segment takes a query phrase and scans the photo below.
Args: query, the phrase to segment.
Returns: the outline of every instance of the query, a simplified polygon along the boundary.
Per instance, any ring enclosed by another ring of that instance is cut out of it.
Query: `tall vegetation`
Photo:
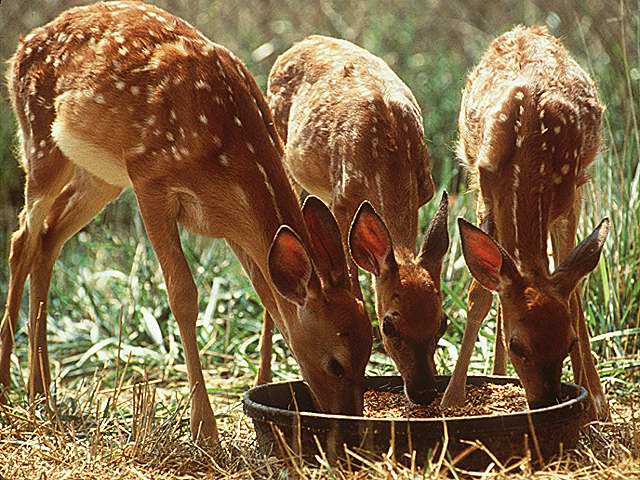
[[[640,168],[638,164],[640,141],[640,2],[607,0],[578,2],[535,1],[455,2],[440,0],[371,0],[367,2],[270,0],[231,2],[196,0],[163,0],[157,3],[193,23],[210,38],[236,52],[247,64],[263,88],[274,57],[308,34],[319,33],[350,39],[385,59],[412,89],[422,107],[436,186],[448,189],[455,201],[450,226],[453,242],[444,269],[445,307],[452,321],[440,353],[441,369],[451,370],[464,327],[468,274],[462,259],[454,219],[457,215],[473,219],[473,200],[467,192],[464,174],[454,155],[457,115],[464,79],[492,38],[518,23],[543,24],[560,37],[597,82],[607,110],[604,123],[605,144],[591,171],[592,177],[586,188],[580,232],[581,237],[604,216],[611,217],[613,229],[598,268],[585,284],[585,305],[600,368],[612,387],[637,379],[640,323]],[[133,369],[153,365],[163,369],[182,361],[176,325],[171,318],[160,270],[147,240],[131,193],[126,193],[67,245],[56,267],[52,284],[49,326],[54,375],[70,380],[102,366],[128,360]],[[250,375],[255,369],[262,307],[234,257],[223,243],[184,234],[185,248],[200,290],[200,344],[205,365],[229,375]],[[0,120],[0,296],[5,299],[8,277],[7,261],[9,241],[21,203],[23,177],[15,157],[15,125],[4,91]],[[34,0],[27,9],[19,2],[0,3],[0,58],[9,58],[20,35],[56,16],[63,9],[82,2]],[[472,368],[484,372],[491,356],[494,322],[490,320],[483,328]],[[298,371],[281,339],[275,338],[275,377],[288,377]],[[389,371],[393,366],[378,350],[372,357],[371,371]],[[18,336],[18,355],[22,364],[26,359],[26,329],[22,321]],[[423,208],[423,228],[435,205]],[[14,369],[17,381],[22,381],[20,370]],[[26,319],[26,298],[22,316]]]

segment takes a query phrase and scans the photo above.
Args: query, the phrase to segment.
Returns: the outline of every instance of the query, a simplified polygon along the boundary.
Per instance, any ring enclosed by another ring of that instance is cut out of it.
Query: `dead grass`
[[[225,380],[215,386],[228,394],[212,396],[223,440],[221,449],[215,450],[201,448],[190,441],[188,422],[188,396],[184,386],[155,383],[145,378],[132,379],[113,389],[102,389],[98,375],[79,387],[58,389],[57,400],[29,405],[21,394],[11,393],[9,405],[0,407],[0,478],[15,480],[52,479],[85,480],[228,478],[326,478],[347,479],[462,478],[552,478],[583,479],[590,478],[617,479],[640,478],[640,395],[636,393],[617,396],[611,399],[613,422],[588,425],[576,450],[541,471],[534,472],[527,460],[508,468],[495,464],[483,472],[466,472],[453,468],[445,457],[434,458],[423,470],[400,465],[391,455],[380,461],[371,461],[354,452],[353,457],[365,465],[359,470],[340,470],[325,463],[319,454],[320,466],[313,467],[294,459],[288,468],[280,459],[260,457],[256,451],[255,437],[249,420],[243,416],[239,393],[247,384],[247,378]]]

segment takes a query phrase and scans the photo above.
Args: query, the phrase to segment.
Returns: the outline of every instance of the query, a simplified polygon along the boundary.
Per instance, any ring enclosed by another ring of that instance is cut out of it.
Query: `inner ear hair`
[[[485,288],[491,291],[498,291],[505,287],[521,280],[521,276],[513,260],[500,244],[488,234],[459,216],[458,221],[461,237],[463,254],[468,267],[473,277]]]
[[[361,268],[378,277],[384,278],[388,274],[398,270],[395,258],[391,236],[385,223],[368,201],[364,201],[357,210],[350,228],[348,240],[351,255],[355,263]]]

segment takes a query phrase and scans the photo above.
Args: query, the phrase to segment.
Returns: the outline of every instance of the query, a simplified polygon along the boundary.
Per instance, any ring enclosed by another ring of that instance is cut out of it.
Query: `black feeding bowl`
[[[260,451],[283,458],[301,457],[312,462],[318,456],[327,458],[331,462],[341,461],[356,463],[357,456],[374,459],[392,451],[397,461],[409,464],[413,454],[416,465],[422,465],[428,457],[438,455],[445,444],[447,457],[461,467],[477,469],[483,468],[496,460],[505,465],[529,455],[534,463],[540,465],[562,452],[575,447],[587,407],[587,391],[582,387],[562,382],[561,395],[569,400],[555,406],[502,415],[491,415],[437,418],[376,418],[323,414],[315,412],[308,387],[303,381],[263,384],[246,392],[243,401],[245,414],[252,418]],[[398,376],[373,376],[366,379],[366,389],[402,391],[402,379]],[[479,385],[486,383],[520,385],[518,378],[499,376],[469,376],[467,384]],[[438,376],[436,382],[437,391],[445,391],[449,376]],[[358,455],[345,454],[345,447]]]

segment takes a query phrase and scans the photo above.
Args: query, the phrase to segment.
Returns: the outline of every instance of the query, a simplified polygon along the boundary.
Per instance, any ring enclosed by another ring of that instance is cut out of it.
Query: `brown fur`
[[[339,413],[358,413],[362,407],[362,380],[371,345],[370,324],[361,302],[355,299],[346,281],[323,288],[323,272],[339,277],[339,263],[327,266],[313,245],[340,241],[337,230],[307,227],[282,165],[282,149],[267,103],[248,70],[230,51],[209,41],[184,21],[156,7],[133,1],[99,3],[72,9],[25,37],[19,45],[8,74],[12,103],[20,123],[26,174],[25,207],[11,245],[11,277],[1,336],[0,382],[8,387],[10,358],[24,281],[30,275],[30,395],[47,394],[50,380],[46,347],[46,303],[53,264],[63,244],[126,187],[133,187],[148,234],[162,268],[171,306],[181,332],[192,393],[192,434],[215,440],[217,433],[199,362],[194,325],[198,314],[197,290],[180,244],[178,224],[203,235],[225,238],[237,254],[265,306],[267,326],[272,316],[295,356],[321,410]],[[322,202],[310,205],[308,213],[335,222]],[[343,371],[339,377],[328,370],[329,361],[339,357]],[[278,252],[283,252],[276,263],[268,260]],[[296,248],[282,250],[283,243]]]
[[[497,338],[497,354],[514,339],[528,352],[527,361],[511,353],[511,358],[524,384],[530,403],[548,402],[558,387],[560,367],[577,337],[581,340],[572,353],[575,379],[590,389],[598,416],[607,417],[607,407],[593,363],[577,291],[558,291],[558,279],[550,274],[547,253],[547,238],[552,235],[556,264],[568,258],[575,241],[580,202],[580,188],[587,178],[586,169],[593,161],[600,145],[601,116],[603,111],[593,82],[586,73],[569,55],[560,43],[541,27],[517,27],[493,41],[478,65],[469,75],[463,95],[459,122],[460,136],[459,153],[468,166],[472,183],[478,190],[478,220],[516,263],[511,275],[501,275],[501,284],[495,287],[500,294],[502,319],[506,343]],[[466,353],[444,399],[445,405],[459,402]],[[482,308],[470,308],[468,326],[472,331],[479,326],[491,303],[475,300]],[[470,298],[490,294],[473,291]],[[496,371],[504,372],[504,366],[496,365]],[[471,290],[482,289],[475,281]],[[470,245],[469,256],[477,254]]]
[[[427,375],[427,363],[432,363],[442,315],[439,266],[427,270],[415,253],[418,228],[418,209],[433,196],[434,189],[419,107],[412,93],[382,60],[363,49],[345,41],[321,36],[311,36],[295,45],[277,59],[269,75],[268,96],[280,134],[286,141],[285,163],[296,184],[330,204],[340,227],[346,248],[352,218],[363,201],[370,201],[390,235],[389,241],[399,268],[399,276],[378,277],[375,282],[376,308],[381,325],[385,316],[395,312],[397,331],[411,345],[413,354],[408,357],[401,352],[408,345],[385,340],[385,345],[405,379],[419,389],[432,384],[433,370]],[[356,266],[350,264],[354,290],[359,291]]]

